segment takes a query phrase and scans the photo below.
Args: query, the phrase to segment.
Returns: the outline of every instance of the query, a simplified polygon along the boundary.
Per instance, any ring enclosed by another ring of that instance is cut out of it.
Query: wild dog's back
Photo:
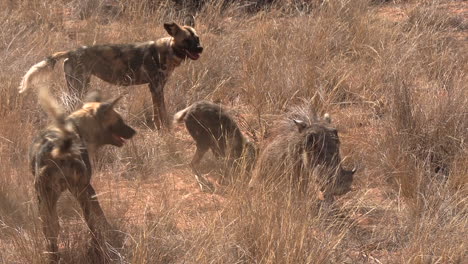
[[[197,146],[205,146],[211,148],[215,153],[223,157],[230,154],[234,155],[234,158],[238,158],[241,154],[245,140],[238,126],[232,117],[220,105],[205,101],[200,101],[193,104],[189,107],[181,111],[184,115],[182,117],[187,129],[196,142]],[[231,149],[232,153],[226,153],[227,147]],[[181,116],[177,122],[181,122]]]
[[[82,151],[85,147],[76,144],[75,135],[72,134],[65,137],[63,131],[51,126],[43,131],[34,139],[29,153],[32,172],[34,176],[42,167],[61,167],[62,161],[69,160],[75,160],[79,163],[83,163]]]
[[[85,146],[78,144],[76,133],[73,132],[72,124],[66,121],[66,115],[64,110],[57,102],[50,93],[48,85],[42,84],[39,87],[38,99],[41,106],[52,120],[52,124],[40,133],[33,141],[33,143],[30,149],[30,158],[32,169],[34,174],[43,167],[51,165],[54,167],[58,167],[62,160],[76,160],[82,163],[82,150]]]
[[[211,185],[198,171],[196,167],[206,152],[211,149],[214,155],[226,158],[228,163],[224,176],[231,175],[230,170],[239,168],[238,164],[245,166],[246,171],[250,172],[256,157],[256,150],[254,145],[248,139],[243,136],[240,129],[234,119],[220,105],[205,101],[199,101],[184,109],[175,114],[173,122],[180,123],[184,122],[188,131],[196,143],[197,148],[191,162],[191,166],[200,185],[202,190],[205,188],[212,189]]]

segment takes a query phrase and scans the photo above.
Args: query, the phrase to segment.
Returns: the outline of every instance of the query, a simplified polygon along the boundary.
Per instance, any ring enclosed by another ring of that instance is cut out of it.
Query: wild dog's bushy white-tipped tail
[[[50,75],[55,64],[59,59],[63,58],[68,57],[68,52],[57,52],[52,55],[46,59],[32,66],[24,76],[21,82],[19,88],[18,86],[19,93],[25,92],[32,84],[37,83],[42,83],[49,80]]]
[[[61,106],[59,104],[50,93],[49,85],[42,83],[38,83],[38,99],[40,104],[45,111],[52,119],[58,128],[64,132],[66,132],[65,124],[65,120],[66,116],[64,108]]]
[[[181,123],[183,122],[186,115],[189,110],[190,110],[191,106],[188,107],[176,113],[174,116],[173,122],[174,124]]]
[[[40,77],[49,77],[42,74],[41,73],[45,67],[46,68],[49,65],[46,59],[32,66],[28,71],[23,77],[21,81],[19,88],[18,86],[19,93],[22,93],[26,91],[30,86],[32,81],[36,81],[37,79],[35,78]],[[42,82],[45,80],[39,80]],[[43,79],[45,78],[40,78]]]
[[[57,159],[67,159],[71,155],[77,155],[77,153],[72,151],[73,147],[74,129],[72,123],[66,121],[67,115],[64,108],[58,103],[52,95],[50,91],[50,85],[43,83],[38,83],[38,96],[39,102],[42,107],[51,118],[53,121],[56,128],[60,131],[60,135],[59,139],[55,142],[54,147],[51,152],[52,158]]]
[[[54,98],[50,92],[49,85],[43,82],[38,84],[38,96],[39,102],[42,107],[49,116],[50,116],[54,123],[56,128],[60,131],[61,135],[58,141],[56,141],[55,145],[51,153],[52,157],[56,159],[60,159],[65,158],[71,153],[70,151],[72,147],[73,129],[70,123],[66,124],[66,114],[64,109]]]

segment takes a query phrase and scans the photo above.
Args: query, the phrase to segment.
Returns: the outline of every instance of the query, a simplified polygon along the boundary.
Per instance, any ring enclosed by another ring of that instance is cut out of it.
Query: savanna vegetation
[[[199,99],[221,102],[229,108],[247,136],[261,146],[268,137],[272,124],[294,105],[308,103],[320,114],[328,112],[340,132],[342,159],[346,167],[357,166],[352,191],[336,199],[333,210],[321,210],[317,196],[311,194],[308,199],[294,199],[287,190],[272,196],[246,189],[248,179],[241,177],[232,184],[218,184],[216,193],[205,193],[200,191],[188,165],[196,147],[183,126],[176,126],[168,133],[153,132],[148,125],[152,109],[148,86],[116,87],[93,78],[91,86],[109,95],[125,94],[118,110],[139,133],[122,148],[105,147],[93,157],[93,183],[106,215],[118,234],[109,238],[115,263],[464,263],[468,257],[468,185],[468,6],[466,2],[442,0],[384,1],[355,0],[301,1],[260,1],[256,7],[244,1],[207,1],[195,7],[169,1],[139,1],[9,0],[0,2],[0,249],[0,263],[43,263],[44,238],[40,225],[27,153],[32,139],[49,121],[37,102],[35,89],[20,95],[17,91],[21,78],[31,66],[54,52],[101,43],[121,43],[151,40],[167,35],[162,26],[167,21],[182,22],[186,14],[195,14],[197,31],[205,48],[200,60],[187,62],[175,70],[164,90],[171,115]],[[89,235],[78,205],[70,195],[63,195],[59,203],[61,231],[59,238],[61,256],[65,263],[88,263],[87,252]],[[56,96],[61,99],[66,91],[63,69],[57,64],[50,84]],[[222,172],[220,162],[209,154],[202,165],[210,180],[216,183]]]

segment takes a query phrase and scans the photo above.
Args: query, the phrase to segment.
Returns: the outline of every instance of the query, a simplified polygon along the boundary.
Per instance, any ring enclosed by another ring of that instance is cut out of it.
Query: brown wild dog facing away
[[[55,263],[59,260],[57,240],[59,232],[59,220],[56,207],[57,201],[63,191],[69,190],[79,202],[86,222],[92,234],[93,240],[93,250],[103,257],[105,251],[100,251],[100,238],[103,230],[110,228],[90,181],[92,172],[89,156],[89,152],[103,145],[113,145],[119,147],[123,146],[125,140],[133,137],[136,132],[132,128],[125,124],[121,116],[113,108],[120,98],[105,102],[99,102],[97,93],[88,95],[88,101],[81,108],[67,116],[64,111],[51,96],[47,86],[39,86],[39,100],[42,106],[53,119],[53,124],[42,132],[34,141],[30,153],[31,168],[35,179],[35,188],[38,200],[39,212],[42,223],[44,234],[47,240],[47,251],[50,263]]]
[[[318,183],[326,201],[333,201],[333,196],[347,193],[350,189],[356,169],[349,171],[342,168],[339,150],[340,143],[337,130],[331,124],[331,119],[327,113],[322,120],[306,107],[297,107],[289,114],[289,118],[280,122],[269,141],[260,153],[248,187],[253,187],[261,182],[267,186],[275,188],[277,187],[292,186],[298,187],[301,192],[305,192],[309,186],[309,179],[315,176],[315,187]]]
[[[164,97],[164,87],[169,77],[176,67],[180,65],[187,57],[193,60],[197,60],[203,50],[198,36],[193,27],[189,26],[180,26],[175,23],[165,23],[164,27],[170,36],[153,41],[133,44],[116,44],[84,46],[74,50],[55,53],[44,60],[32,66],[23,78],[19,90],[21,94],[37,79],[43,79],[45,73],[51,71],[58,60],[64,59],[64,71],[68,87],[71,93],[79,97],[85,94],[90,81],[90,77],[93,75],[109,83],[123,86],[149,84],[153,105],[153,121],[158,129],[169,126]],[[194,25],[194,19],[190,24]]]
[[[191,162],[191,167],[202,190],[213,191],[213,186],[197,171],[197,166],[206,152],[210,149],[216,157],[222,157],[226,158],[227,162],[226,172],[241,163],[244,164],[247,171],[251,169],[255,160],[256,152],[254,144],[244,137],[235,121],[220,105],[205,101],[199,101],[184,109],[175,114],[174,119],[174,123],[180,123],[184,122],[188,131],[196,143],[196,151]]]

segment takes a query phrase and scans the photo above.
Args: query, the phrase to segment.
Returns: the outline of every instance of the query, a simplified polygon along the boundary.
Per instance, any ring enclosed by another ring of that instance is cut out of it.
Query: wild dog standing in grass
[[[34,141],[30,153],[30,157],[32,172],[35,178],[35,188],[38,200],[39,212],[43,227],[44,234],[48,242],[47,251],[51,264],[59,261],[57,239],[59,232],[59,221],[56,208],[57,201],[63,191],[68,190],[75,196],[81,206],[85,220],[92,234],[94,243],[93,250],[100,252],[99,248],[103,245],[100,240],[103,229],[110,228],[97,199],[96,193],[90,182],[92,173],[89,157],[89,151],[104,145],[112,145],[120,147],[136,133],[132,128],[125,124],[121,116],[113,108],[120,98],[105,102],[99,102],[98,94],[90,94],[88,98],[89,102],[85,103],[82,108],[66,116],[64,111],[51,96],[47,86],[40,85],[39,90],[39,100],[42,106],[53,119],[53,124],[41,133]]]
[[[227,159],[227,173],[234,165],[243,164],[248,172],[250,171],[255,160],[256,152],[254,144],[247,139],[241,132],[238,126],[232,117],[219,105],[205,101],[199,101],[184,109],[175,114],[174,119],[175,124],[184,122],[187,129],[190,134],[196,142],[196,151],[191,162],[191,167],[202,190],[206,190],[206,188],[213,190],[213,186],[197,171],[197,166],[206,152],[210,149],[215,156],[220,156]]]
[[[317,183],[324,195],[325,201],[332,201],[334,195],[340,195],[349,191],[356,169],[349,171],[342,168],[339,150],[340,143],[337,130],[331,124],[330,116],[326,113],[323,119],[318,118],[313,112],[304,107],[297,107],[290,113],[290,117],[283,121],[277,126],[272,138],[261,151],[253,173],[249,186],[253,187],[261,182],[272,187],[284,187],[291,186],[298,187],[303,193],[308,189],[310,176],[314,176]]]
[[[19,89],[20,93],[26,91],[28,87],[47,72],[51,71],[57,61],[64,58],[64,69],[68,87],[71,93],[80,97],[85,94],[90,81],[90,77],[93,75],[109,83],[124,86],[144,84],[149,84],[153,105],[153,121],[158,129],[169,126],[164,97],[164,87],[169,77],[176,67],[180,65],[187,57],[193,60],[197,60],[203,50],[198,36],[193,27],[189,26],[180,26],[175,23],[165,23],[164,28],[171,36],[154,41],[132,44],[117,44],[86,46],[74,50],[55,53],[44,60],[32,66],[23,78]],[[190,19],[191,23],[194,26],[194,20]]]

